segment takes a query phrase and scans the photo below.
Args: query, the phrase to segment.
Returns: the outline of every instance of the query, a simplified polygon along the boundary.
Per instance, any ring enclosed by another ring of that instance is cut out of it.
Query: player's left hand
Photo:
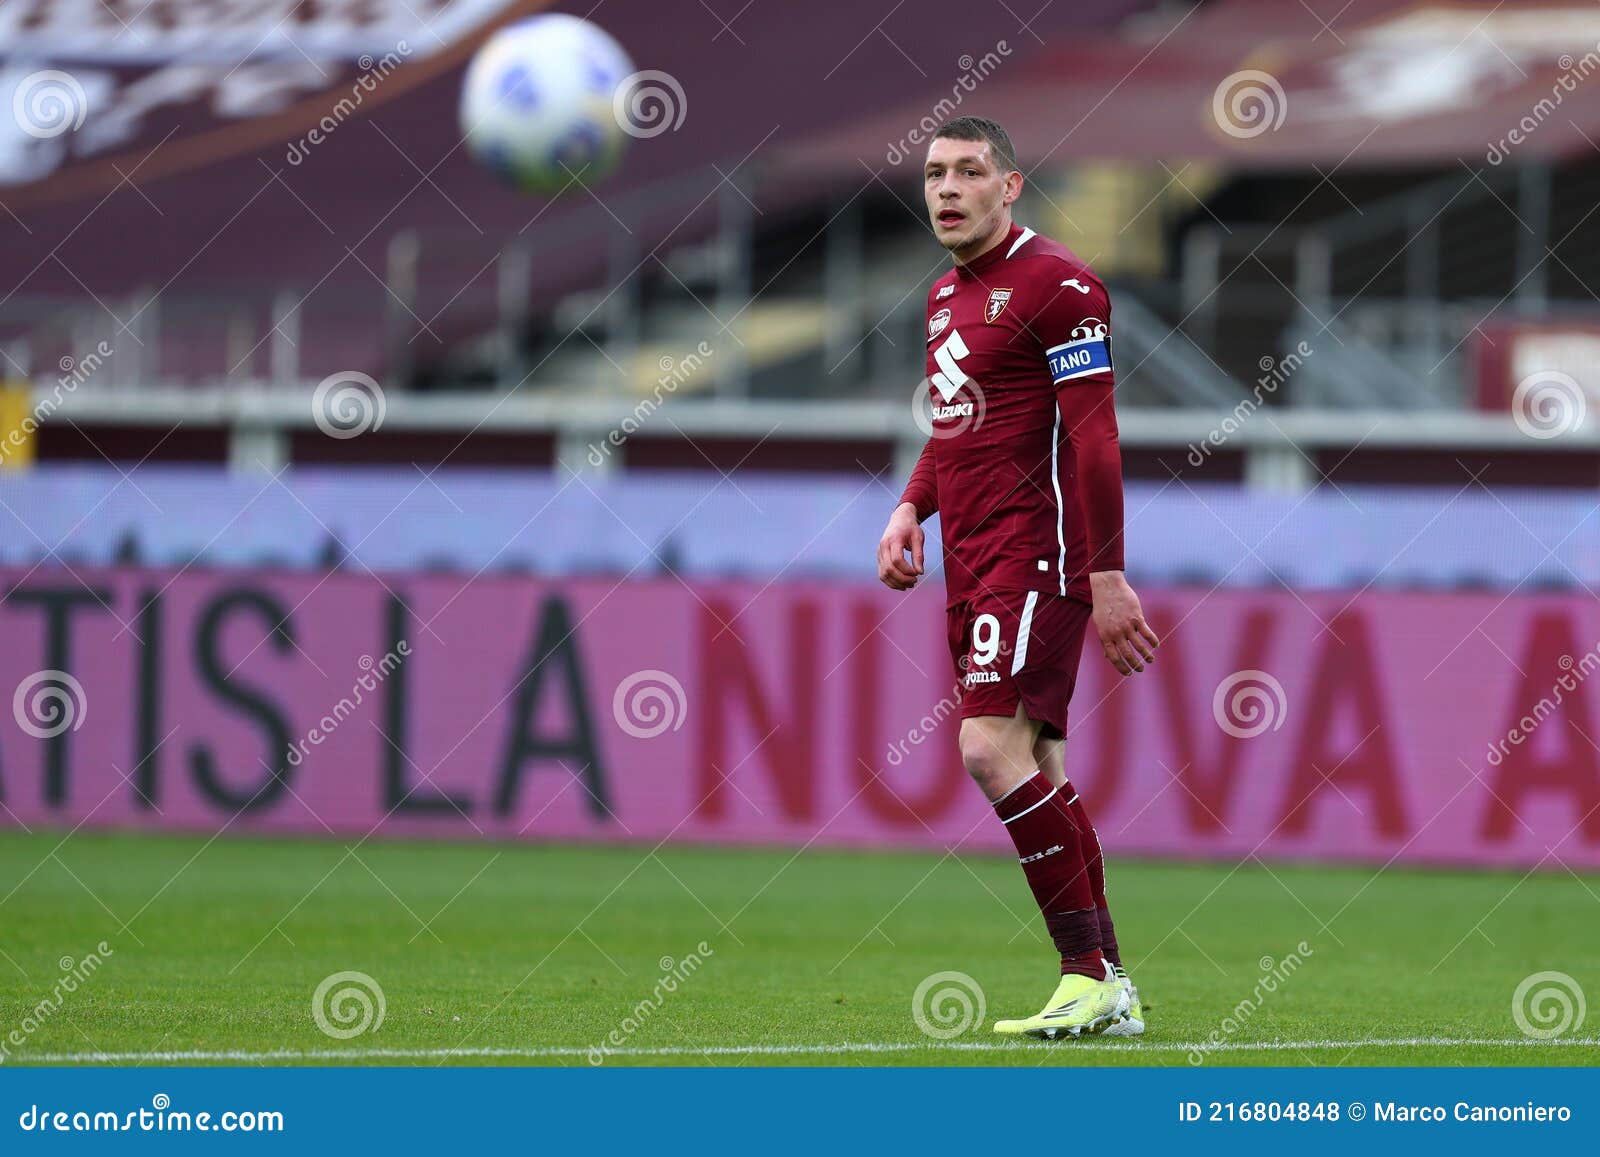
[[[1122,676],[1143,671],[1146,664],[1153,662],[1155,649],[1159,646],[1159,639],[1144,619],[1140,601],[1121,571],[1103,571],[1090,574],[1093,603],[1093,620],[1101,642],[1104,655]]]

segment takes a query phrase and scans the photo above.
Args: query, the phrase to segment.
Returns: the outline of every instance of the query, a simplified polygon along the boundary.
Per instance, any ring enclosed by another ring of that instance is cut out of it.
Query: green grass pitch
[[[1111,862],[1111,894],[1128,965],[1154,1006],[1144,1039],[1002,1043],[988,1029],[995,1018],[1032,1013],[1054,986],[1053,955],[1016,865],[1004,858],[822,851],[265,840],[10,831],[0,838],[0,1011],[4,1063],[114,1063],[683,1064],[1241,1065],[1597,1064],[1594,1018],[1551,1043],[1528,1038],[1512,1016],[1513,992],[1530,973],[1559,970],[1600,998],[1600,880],[1565,873],[1464,873],[1349,867]],[[952,970],[968,974],[982,991],[986,1020],[946,1042],[923,1033],[912,1014],[913,995],[927,976]],[[347,1040],[327,1036],[312,1017],[313,995],[325,977],[349,970],[369,975],[383,991],[383,1023]],[[104,942],[110,953],[68,993],[58,983]],[[1215,1034],[1229,1046],[1201,1058],[1192,1049]]]

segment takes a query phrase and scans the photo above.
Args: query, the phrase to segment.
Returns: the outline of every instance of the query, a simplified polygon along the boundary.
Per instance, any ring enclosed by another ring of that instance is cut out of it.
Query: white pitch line
[[[543,1058],[586,1058],[602,1048],[552,1046],[516,1048],[370,1048],[246,1051],[242,1050],[139,1052],[99,1052],[14,1054],[13,1060],[23,1063],[113,1063],[133,1061],[323,1061],[381,1059],[442,1060],[484,1058],[534,1059]],[[1188,1053],[1337,1050],[1416,1047],[1461,1048],[1510,1047],[1600,1046],[1600,1038],[1557,1038],[1553,1039],[1413,1037],[1363,1040],[1316,1040],[1207,1043],[1119,1040],[1057,1043],[1058,1048],[1110,1046],[1139,1052]],[[835,1044],[797,1045],[667,1046],[611,1049],[605,1056],[620,1058],[723,1056],[771,1056],[910,1053],[952,1051],[982,1053],[1035,1052],[1046,1045],[1039,1042],[847,1042]]]

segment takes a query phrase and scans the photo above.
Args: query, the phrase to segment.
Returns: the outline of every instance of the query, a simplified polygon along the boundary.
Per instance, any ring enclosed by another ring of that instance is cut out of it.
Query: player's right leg
[[[1106,1035],[1127,1036],[1142,1035],[1145,1029],[1144,1008],[1137,989],[1123,967],[1106,894],[1103,852],[1097,834],[1079,794],[1064,773],[1064,740],[1047,738],[1041,735],[1034,743],[1033,756],[1039,769],[1064,795],[1079,833],[1082,852],[1096,908],[1101,935],[1102,951],[1130,998],[1128,1016],[1105,1030]]]
[[[1019,860],[1061,959],[1061,978],[1053,995],[1040,1012],[1030,1018],[997,1022],[995,1032],[1051,1038],[1101,1032],[1127,1018],[1128,995],[1101,952],[1098,916],[1082,855],[1082,840],[1061,792],[1033,763],[1033,745],[1041,725],[1027,718],[1019,701],[1012,716],[970,716],[963,719],[960,736],[962,762],[991,803],[1017,849]]]

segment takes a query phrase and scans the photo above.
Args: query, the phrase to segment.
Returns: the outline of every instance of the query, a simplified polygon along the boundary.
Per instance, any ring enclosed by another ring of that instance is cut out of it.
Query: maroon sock
[[[1069,798],[1068,809],[1080,834],[1080,841],[1097,914],[1101,948],[1105,957],[1120,968],[1121,962],[1114,926],[1106,897],[1103,854],[1097,833],[1077,792],[1068,780],[1060,790]]]
[[[996,812],[1005,825],[1018,852],[1019,859],[1052,938],[1061,956],[1061,974],[1075,973],[1102,979],[1107,974],[1101,947],[1099,918],[1083,856],[1079,833],[1063,796],[1044,775],[1036,773],[993,804]]]
[[[1105,956],[1114,966],[1122,967],[1115,932],[1114,924],[1108,908],[1101,907],[1096,910],[1098,920],[1102,950]]]

